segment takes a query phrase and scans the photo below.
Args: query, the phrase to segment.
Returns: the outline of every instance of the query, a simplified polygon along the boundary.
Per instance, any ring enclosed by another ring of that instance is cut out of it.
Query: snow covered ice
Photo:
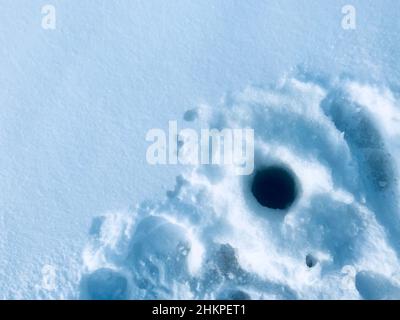
[[[124,295],[137,299],[213,299],[224,298],[279,299],[323,299],[400,298],[398,251],[399,247],[399,189],[397,168],[399,164],[400,112],[398,101],[388,89],[367,85],[362,85],[350,80],[339,80],[326,86],[287,77],[277,87],[266,89],[251,87],[229,97],[219,106],[202,106],[198,111],[200,122],[214,128],[254,127],[256,139],[256,169],[252,176],[236,176],[228,167],[208,165],[198,166],[177,178],[175,188],[167,193],[165,200],[158,202],[145,202],[129,213],[110,213],[95,220],[96,228],[84,253],[84,261],[89,279],[101,269],[116,273],[116,282],[122,277],[129,285],[123,287]],[[110,288],[109,280],[98,279],[94,289],[83,288],[84,297],[96,298],[99,291]],[[270,192],[262,185],[264,194],[257,197],[254,185],[280,183]],[[277,188],[283,195],[273,195]],[[287,191],[289,203],[284,202]]]
[[[400,26],[398,16],[399,0],[353,0],[349,2],[310,0],[217,0],[145,0],[27,1],[2,1],[0,8],[0,299],[181,299],[391,299],[400,297],[399,157]],[[146,160],[146,133],[153,128],[167,128],[170,121],[177,121],[180,128],[255,129],[255,167],[252,175],[237,176],[232,167],[212,165],[150,165]],[[343,27],[344,5],[353,5],[356,13],[355,29]],[[43,17],[54,7],[55,22]]]

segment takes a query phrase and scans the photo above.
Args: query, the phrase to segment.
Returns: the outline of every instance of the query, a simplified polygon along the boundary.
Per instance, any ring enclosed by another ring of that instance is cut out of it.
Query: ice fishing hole
[[[270,166],[256,171],[252,183],[251,191],[255,198],[262,206],[274,209],[286,210],[295,202],[297,195],[297,191],[296,180],[294,174],[284,167],[278,166]]]

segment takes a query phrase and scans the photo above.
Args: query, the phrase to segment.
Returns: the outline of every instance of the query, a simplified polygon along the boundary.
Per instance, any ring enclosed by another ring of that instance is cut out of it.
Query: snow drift
[[[398,167],[400,144],[400,112],[398,99],[389,89],[343,79],[327,84],[290,78],[286,78],[273,88],[249,87],[240,93],[228,95],[219,106],[201,106],[184,115],[184,120],[197,122],[197,126],[213,128],[253,128],[255,132],[255,172],[249,176],[235,176],[229,167],[210,165],[197,166],[177,177],[175,188],[167,193],[164,202],[143,202],[132,212],[106,214],[94,219],[90,233],[90,240],[83,253],[83,271],[80,294],[82,298],[99,299],[356,299],[364,298],[387,299],[400,297],[400,280],[398,255],[400,248],[400,236]],[[296,190],[292,203],[287,207],[275,209],[260,204],[252,189],[255,176],[261,169],[279,167],[292,175]]]

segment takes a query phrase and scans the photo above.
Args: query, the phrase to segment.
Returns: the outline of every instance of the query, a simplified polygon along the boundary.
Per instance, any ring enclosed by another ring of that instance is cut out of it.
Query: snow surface
[[[251,176],[236,176],[229,167],[200,166],[177,178],[175,189],[167,193],[167,198],[160,202],[146,202],[130,213],[110,213],[95,219],[91,234],[91,240],[84,253],[84,262],[87,272],[82,282],[83,298],[97,298],[98,292],[109,292],[108,298],[118,298],[122,291],[128,297],[137,299],[184,298],[211,299],[244,295],[253,299],[323,299],[400,298],[400,273],[398,257],[400,230],[398,168],[399,164],[400,112],[399,101],[387,90],[346,80],[342,80],[325,87],[291,78],[283,80],[276,88],[264,89],[250,87],[238,94],[229,97],[218,107],[203,107],[198,110],[201,120],[213,128],[254,128],[256,139],[256,167],[275,165],[287,167],[297,176],[300,192],[295,204],[286,212],[269,209],[258,204],[251,192]],[[121,277],[125,278],[126,286],[109,289]],[[99,272],[116,272],[104,278],[94,276]]]
[[[397,60],[400,50],[399,2],[395,0],[373,1],[364,0],[350,1],[357,8],[357,30],[347,32],[341,28],[341,8],[349,1],[287,0],[282,1],[184,0],[65,1],[9,0],[0,3],[0,155],[0,298],[223,298],[236,297],[267,298],[394,298],[399,296],[399,212],[398,203],[399,97],[400,64]],[[169,120],[192,120],[185,111],[197,108],[200,115],[198,121],[184,124],[200,127],[255,127],[257,142],[257,164],[280,163],[289,166],[297,175],[302,193],[295,205],[286,215],[279,215],[257,206],[248,190],[250,178],[233,176],[228,168],[151,166],[146,163],[146,131],[152,128],[166,128]],[[41,6],[52,3],[57,11],[57,29],[52,31],[41,29]]]

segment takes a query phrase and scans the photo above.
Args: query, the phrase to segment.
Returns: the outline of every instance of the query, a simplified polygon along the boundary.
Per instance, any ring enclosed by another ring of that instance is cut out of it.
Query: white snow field
[[[399,205],[400,105],[399,94],[400,64],[397,59],[400,52],[400,2],[396,0],[371,1],[365,0],[290,0],[272,1],[198,0],[42,1],[2,0],[0,8],[0,299],[146,299],[150,298],[263,299],[400,299],[400,210]],[[170,165],[152,166],[146,162],[146,132],[153,128],[167,128],[169,120],[178,120],[180,127],[208,128],[254,128],[256,141],[256,170],[277,165],[289,171],[296,183],[297,192],[294,204],[286,212],[262,207],[252,194],[252,176],[235,176],[229,167],[206,166],[188,167]],[[342,7],[348,3],[356,9],[357,25],[355,30],[342,29]],[[52,4],[56,11],[56,29],[42,29],[42,6]],[[196,119],[183,116],[187,110],[196,110]]]

